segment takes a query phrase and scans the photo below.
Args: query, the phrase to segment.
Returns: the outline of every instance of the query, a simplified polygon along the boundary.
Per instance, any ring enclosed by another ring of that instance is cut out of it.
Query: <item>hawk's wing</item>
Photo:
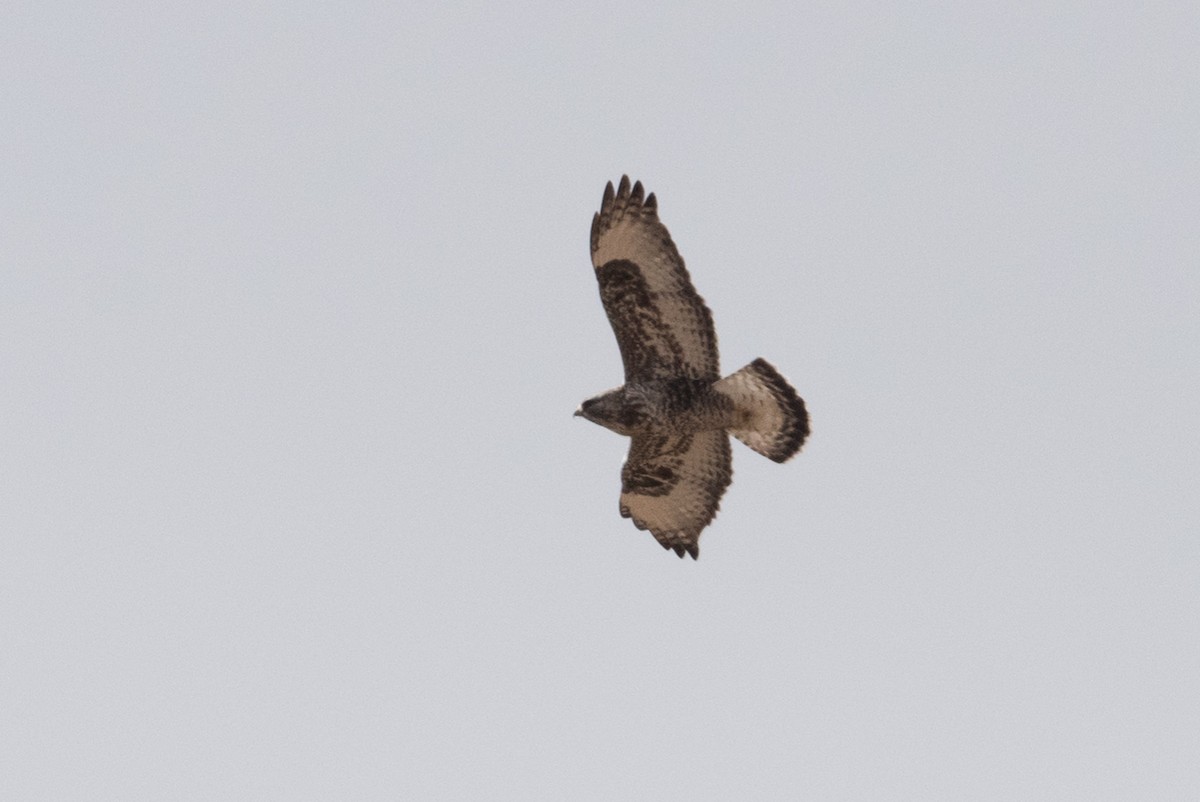
[[[632,438],[629,454],[622,470],[621,516],[631,518],[638,529],[649,529],[664,548],[674,549],[681,558],[686,553],[698,558],[698,535],[711,521],[717,512],[720,500],[732,477],[730,445],[727,434],[722,430],[709,430],[686,435],[637,435]]]
[[[624,175],[615,194],[611,181],[607,185],[600,211],[594,216],[591,232],[591,255],[599,285],[601,299],[617,339],[624,366],[626,383],[658,378],[681,377],[712,380],[719,379],[718,350],[711,312],[694,288],[684,264],[665,226],[658,220],[655,195],[651,194],[643,200],[643,188],[639,181],[631,189],[628,177]]]

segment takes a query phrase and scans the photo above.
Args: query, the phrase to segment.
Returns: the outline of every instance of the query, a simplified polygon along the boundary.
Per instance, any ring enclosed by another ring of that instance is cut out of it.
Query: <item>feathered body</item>
[[[625,370],[625,384],[584,402],[576,414],[632,439],[623,470],[620,515],[631,518],[638,529],[649,529],[663,547],[697,558],[699,533],[711,522],[732,476],[728,433],[770,459],[783,463],[799,450],[809,432],[806,407],[787,381],[765,360],[758,359],[725,379],[720,377],[716,335],[710,310],[695,290],[685,266],[665,226],[658,220],[656,198],[623,176],[617,191],[610,182],[592,225],[591,252],[603,304],[617,339]]]

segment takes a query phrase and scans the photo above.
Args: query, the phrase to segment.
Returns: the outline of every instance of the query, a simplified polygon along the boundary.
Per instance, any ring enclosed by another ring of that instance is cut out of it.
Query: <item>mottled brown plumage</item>
[[[694,288],[683,261],[658,215],[655,195],[644,196],[642,185],[623,177],[616,191],[610,181],[591,228],[591,252],[601,298],[617,340],[624,366],[625,385],[584,402],[577,414],[633,439],[622,473],[620,515],[630,518],[639,529],[649,529],[663,547],[697,558],[699,533],[711,522],[732,476],[728,434],[734,434],[754,450],[782,463],[799,451],[809,430],[805,405],[784,378],[761,358],[728,377],[720,378],[717,342],[711,313]]]

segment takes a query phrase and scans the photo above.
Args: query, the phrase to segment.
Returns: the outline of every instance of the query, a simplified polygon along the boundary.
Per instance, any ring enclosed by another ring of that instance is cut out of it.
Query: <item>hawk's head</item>
[[[636,394],[628,392],[625,387],[620,387],[584,401],[574,414],[623,435],[632,436],[650,417],[642,398]]]

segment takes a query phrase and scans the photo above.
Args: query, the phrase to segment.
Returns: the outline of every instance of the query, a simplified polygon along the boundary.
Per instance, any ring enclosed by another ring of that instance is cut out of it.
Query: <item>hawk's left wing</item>
[[[594,215],[591,232],[591,254],[603,304],[617,339],[624,366],[626,382],[682,377],[714,381],[720,378],[716,337],[711,312],[693,287],[688,272],[665,226],[658,219],[655,195],[644,196],[640,181],[631,187],[628,177],[624,175],[615,194],[612,183],[607,184],[600,211]]]
[[[709,430],[686,435],[635,435],[622,471],[621,516],[631,518],[638,529],[649,529],[664,548],[673,549],[681,557],[686,553],[698,558],[698,540],[700,533],[712,520],[718,509],[720,500],[732,477],[729,438],[723,430]]]

